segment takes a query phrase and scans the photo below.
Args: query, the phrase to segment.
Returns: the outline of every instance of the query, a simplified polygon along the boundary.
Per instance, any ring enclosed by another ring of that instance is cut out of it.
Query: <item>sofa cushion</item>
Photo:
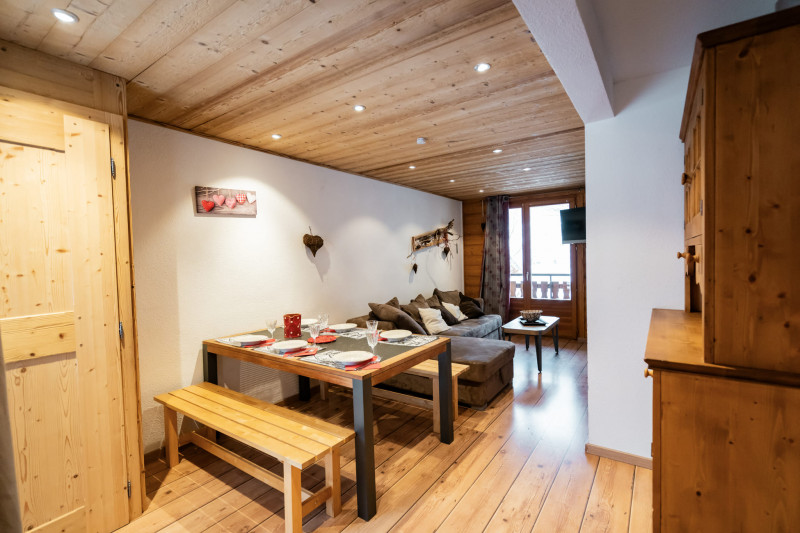
[[[469,369],[459,376],[459,380],[482,382],[488,379],[501,368],[513,360],[515,349],[514,343],[500,340],[477,338],[453,337],[451,341],[451,358],[453,362],[469,365]]]
[[[458,324],[460,321],[446,308],[442,305],[434,307],[434,308],[440,311],[442,318],[448,326],[452,326]]]
[[[434,335],[441,333],[449,329],[449,327],[442,317],[442,313],[439,309],[431,308],[420,308],[419,310],[426,329],[429,334]]]
[[[412,333],[423,334],[427,333],[414,319],[401,309],[385,304],[381,304],[369,303],[369,306],[374,314],[382,321],[386,321],[394,323],[397,328],[410,330]]]
[[[442,306],[450,312],[458,322],[460,322],[469,318],[463,313],[457,305],[451,304],[447,302],[442,302]]]
[[[434,289],[434,294],[440,302],[446,302],[455,305],[459,305],[461,300],[460,296],[461,292],[457,290],[449,291],[441,291],[438,289]]]
[[[432,296],[426,299],[425,300],[429,307],[437,307],[441,306],[441,302],[440,301],[436,295],[432,295]]]
[[[444,332],[440,335],[452,337],[486,337],[502,326],[502,321],[499,315],[490,314],[473,319],[468,319],[450,327],[451,328]]]

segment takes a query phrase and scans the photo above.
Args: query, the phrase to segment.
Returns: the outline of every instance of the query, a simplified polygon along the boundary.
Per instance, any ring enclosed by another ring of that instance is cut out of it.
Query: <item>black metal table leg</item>
[[[554,328],[554,336],[555,354],[558,355],[559,351],[559,327],[557,322]]]
[[[525,340],[526,350],[527,352],[529,349],[529,335],[526,334],[525,336]]]
[[[203,365],[204,381],[215,384],[219,384],[218,383],[217,354],[208,352],[208,348],[204,344],[203,349]]]
[[[376,514],[376,494],[373,419],[371,378],[367,377],[362,380],[353,379],[353,403],[356,457],[356,472],[358,516],[367,521]]]
[[[310,398],[310,378],[304,376],[298,375],[299,395],[299,399],[302,401],[308,401]]]
[[[449,341],[446,346],[446,350],[438,355],[438,372],[439,394],[440,426],[440,441],[447,444],[452,443],[454,438],[453,421],[454,416],[453,411],[451,349]]]
[[[535,341],[536,353],[538,372],[541,373],[542,371],[542,339],[541,332],[534,337]]]

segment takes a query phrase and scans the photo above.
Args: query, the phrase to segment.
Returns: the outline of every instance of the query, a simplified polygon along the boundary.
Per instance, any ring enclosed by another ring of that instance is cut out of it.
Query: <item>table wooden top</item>
[[[380,383],[426,360],[435,358],[444,351],[450,340],[446,337],[442,337],[420,347],[396,346],[386,343],[379,343],[374,352],[382,357],[379,369],[349,371],[307,361],[297,358],[257,351],[249,347],[237,347],[212,339],[204,340],[203,345],[210,353],[292,373],[344,386],[351,387],[353,381],[370,378],[373,385]],[[344,351],[356,349],[370,351],[365,338],[358,340],[343,338],[323,346],[327,348]],[[265,330],[220,336],[219,338],[233,337],[244,334],[268,334]],[[308,332],[303,332],[301,339],[308,339]],[[276,338],[281,339],[276,330]],[[346,340],[355,342],[340,342]]]
[[[547,332],[552,328],[560,321],[560,317],[546,316],[542,315],[539,320],[543,321],[547,325],[539,326],[530,326],[522,324],[520,316],[502,326],[504,333],[510,333],[527,334],[527,335]]]

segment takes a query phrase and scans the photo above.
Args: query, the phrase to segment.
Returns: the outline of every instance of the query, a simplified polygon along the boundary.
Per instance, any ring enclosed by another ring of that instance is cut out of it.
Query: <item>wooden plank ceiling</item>
[[[128,83],[128,112],[132,116],[333,168],[462,200],[502,193],[513,194],[584,185],[584,126],[511,0],[43,0],[23,2],[1,0],[0,5],[0,38],[124,77]],[[74,12],[81,19],[75,24],[57,23],[50,11],[53,6]],[[472,67],[483,61],[492,69],[479,73]],[[356,103],[367,107],[362,113],[354,110]]]

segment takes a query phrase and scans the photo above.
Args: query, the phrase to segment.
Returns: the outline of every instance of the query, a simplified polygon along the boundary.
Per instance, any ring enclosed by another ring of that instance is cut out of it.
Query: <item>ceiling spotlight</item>
[[[521,170],[525,171],[530,171],[531,169],[530,167],[526,167]]]
[[[411,169],[415,169],[417,167],[413,165],[411,165],[407,168]]]
[[[449,183],[453,183],[456,181],[453,179],[448,180],[451,182]]]
[[[474,70],[478,72],[483,72],[488,71],[491,67],[491,65],[487,63],[480,63],[474,66]]]
[[[498,153],[502,153],[504,151],[501,149],[495,149],[494,148],[493,153],[498,154]]]
[[[282,135],[278,134],[272,134],[271,137],[276,140],[278,140],[282,138]]]
[[[427,139],[423,137],[419,137],[418,139],[417,137],[416,143],[420,145],[426,144],[427,140]]]
[[[482,189],[480,189],[479,192],[482,193],[485,191]]]
[[[359,104],[354,106],[354,110],[357,112],[361,112],[365,110],[367,108],[363,105],[361,105]]]
[[[52,13],[59,21],[67,23],[74,23],[79,21],[78,16],[71,12],[62,9],[54,8],[50,10]]]

